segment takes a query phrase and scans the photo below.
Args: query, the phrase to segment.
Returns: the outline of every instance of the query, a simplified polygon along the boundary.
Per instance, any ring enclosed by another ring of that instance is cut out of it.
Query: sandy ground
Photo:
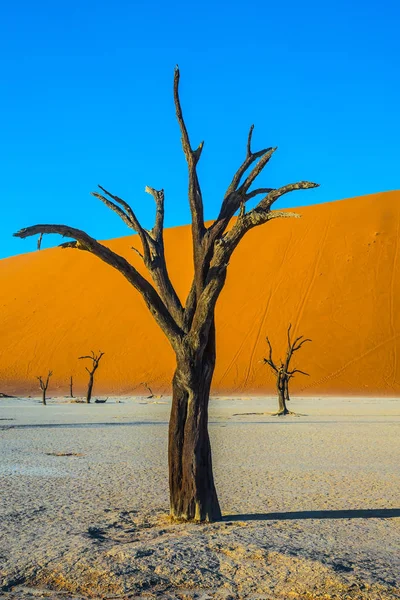
[[[216,482],[225,521],[210,525],[171,524],[168,519],[167,444],[168,400],[151,401],[139,398],[89,405],[50,400],[46,408],[33,399],[0,400],[0,487],[1,491],[0,594],[8,600],[19,598],[61,598],[272,599],[377,599],[399,598],[400,545],[399,450],[400,400],[387,399],[294,399],[291,407],[302,416],[282,418],[259,414],[276,408],[272,398],[242,399],[215,398],[211,401],[210,424]]]

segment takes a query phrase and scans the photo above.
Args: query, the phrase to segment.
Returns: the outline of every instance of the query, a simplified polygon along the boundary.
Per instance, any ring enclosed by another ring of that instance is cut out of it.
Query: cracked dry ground
[[[97,411],[98,424],[89,423],[72,413],[61,416],[53,406],[45,415],[48,424],[31,421],[13,408],[1,412],[13,419],[0,431],[1,517],[0,574],[4,599],[53,598],[282,599],[380,599],[399,598],[400,532],[398,481],[399,419],[370,418],[366,419],[291,417],[284,422],[271,418],[229,417],[215,405],[210,431],[214,452],[215,476],[226,521],[209,525],[172,524],[166,515],[168,506],[166,451],[167,429],[163,407],[152,407],[151,422],[124,422],[123,408],[110,406]]]

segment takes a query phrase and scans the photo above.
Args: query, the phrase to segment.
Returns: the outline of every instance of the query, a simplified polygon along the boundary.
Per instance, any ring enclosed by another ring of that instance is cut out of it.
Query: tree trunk
[[[290,401],[289,392],[289,380],[290,379],[286,378],[284,384],[284,393],[285,403],[289,401]]]
[[[42,390],[42,401],[43,405],[46,405],[46,390]]]
[[[93,376],[91,373],[89,380],[88,388],[87,391],[86,402],[89,403],[90,403],[92,395],[92,391],[94,380]]]
[[[278,403],[279,403],[277,415],[285,415],[289,413],[289,412],[286,405],[286,387],[285,378],[280,375],[278,377],[277,387],[278,395]]]
[[[70,396],[71,398],[75,397],[73,395],[73,378],[71,375],[70,380]]]
[[[221,512],[214,483],[212,467],[211,449],[208,431],[208,407],[210,390],[215,364],[215,329],[212,325],[208,342],[203,354],[196,353],[191,356],[177,357],[177,366],[173,380],[173,393],[169,433],[169,451],[170,514],[172,518],[181,520],[214,521],[221,519]]]

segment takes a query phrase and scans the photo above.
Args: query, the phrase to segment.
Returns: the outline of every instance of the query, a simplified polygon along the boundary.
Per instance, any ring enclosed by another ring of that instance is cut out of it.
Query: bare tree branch
[[[303,344],[307,342],[311,342],[313,340],[306,338],[308,339],[304,339],[299,343],[295,346],[294,345],[293,351],[296,351],[301,348]]]
[[[133,229],[136,232],[138,232],[138,228],[134,224],[131,219],[121,208],[101,194],[97,192],[91,192],[92,196],[98,199],[102,202],[119,216],[129,228]]]
[[[74,238],[76,241],[73,247],[89,251],[102,260],[115,268],[140,292],[147,306],[162,329],[173,344],[178,343],[181,335],[183,333],[158,294],[151,284],[131,265],[125,259],[97,241],[84,232],[74,228],[62,225],[35,225],[21,230],[15,233],[14,236],[24,238],[41,233],[45,234],[56,233],[69,238]],[[68,247],[72,246],[68,241]]]
[[[247,193],[245,197],[246,201],[247,201],[258,195],[264,194],[268,194],[273,191],[274,191],[274,188],[257,188],[257,189],[250,191],[252,192]]]
[[[138,255],[144,262],[144,257],[142,253],[136,248],[133,246],[131,246],[131,249],[138,254]]]
[[[150,259],[150,250],[148,240],[148,234],[144,228],[141,225],[138,219],[129,204],[117,196],[112,194],[100,185],[97,186],[107,195],[112,198],[117,204],[104,197],[103,195],[96,192],[91,192],[92,195],[104,203],[109,208],[115,212],[125,223],[129,227],[135,231],[139,235],[142,245],[144,260],[149,263]],[[120,204],[125,210],[116,205]]]
[[[269,358],[264,358],[264,364],[268,364],[272,369],[273,371],[277,373],[278,371],[278,369],[273,360],[272,353],[272,347],[270,341],[268,337],[266,337],[266,340],[268,344],[269,348]]]
[[[216,239],[222,235],[231,219],[242,203],[258,194],[251,192],[247,195],[243,189],[238,190],[242,178],[253,163],[266,154],[270,152],[272,148],[263,149],[257,152],[253,153],[251,149],[251,144],[254,125],[251,125],[248,135],[247,144],[247,149],[246,158],[236,172],[231,182],[226,191],[221,207],[220,212],[216,220],[209,229],[210,239],[209,244],[211,245]],[[267,193],[271,188],[265,188]]]
[[[289,375],[292,376],[296,373],[298,373],[308,376],[310,376],[309,373],[307,373],[303,371],[298,369],[295,369],[291,371],[290,370]]]
[[[98,186],[101,190],[124,208],[124,210],[97,192],[92,192],[92,195],[99,199],[112,210],[117,213],[124,222],[139,235],[142,244],[143,254],[138,250],[132,247],[139,255],[143,260],[145,265],[149,271],[161,297],[165,305],[179,326],[181,326],[183,317],[183,309],[179,299],[169,277],[165,260],[163,236],[164,212],[164,190],[159,191],[146,185],[145,191],[153,196],[156,203],[156,213],[155,224],[153,228],[150,232],[143,228],[130,205],[119,197],[111,193],[101,186]]]
[[[164,190],[156,190],[150,186],[146,186],[144,191],[153,196],[156,204],[156,213],[155,224],[151,232],[151,237],[157,242],[163,244],[163,240],[164,214]]]
[[[315,183],[304,181],[286,185],[280,188],[258,188],[249,192],[248,190],[268,163],[276,149],[271,147],[256,153],[251,152],[251,143],[254,126],[251,126],[248,137],[246,158],[236,173],[225,195],[220,212],[216,220],[207,231],[207,245],[205,253],[207,257],[215,241],[221,238],[235,212],[240,208],[239,217],[234,227],[238,243],[245,233],[254,226],[260,225],[273,218],[288,216],[288,213],[276,213],[272,216],[268,216],[273,203],[286,193],[301,189],[310,189],[319,186]],[[253,210],[245,214],[245,202],[256,196],[266,193]],[[260,158],[247,177],[242,185],[240,185],[241,179],[248,169],[258,158]]]
[[[156,285],[162,299],[180,328],[183,324],[184,312],[182,305],[174,287],[170,279],[165,258],[164,239],[163,225],[164,227],[164,191],[155,189],[147,185],[145,191],[154,197],[156,205],[156,211],[155,224],[152,230],[148,234],[148,241],[150,258],[146,265]]]
[[[292,347],[291,346],[291,339],[290,334],[292,325],[293,324],[289,323],[287,334],[288,340],[288,348]]]
[[[231,182],[227,189],[225,195],[225,199],[238,189],[241,180],[244,175],[251,165],[265,154],[271,150],[271,148],[266,148],[259,151],[253,153],[251,149],[252,135],[253,135],[254,125],[251,125],[248,136],[247,143],[247,149],[246,158],[235,173]]]
[[[197,149],[193,151],[191,146],[188,131],[183,116],[179,94],[179,84],[180,76],[179,67],[176,65],[174,76],[174,99],[177,118],[181,133],[181,138],[182,146],[188,166],[189,178],[189,202],[191,211],[193,236],[195,243],[200,244],[205,232],[203,204],[201,191],[197,173],[196,167],[201,155],[204,142],[200,143]]]
[[[88,372],[88,373],[92,375],[97,369],[99,365],[99,363],[102,357],[105,353],[101,351],[96,355],[92,349],[91,354],[91,356],[82,356],[78,357],[79,360],[83,359],[87,359],[91,360],[93,364],[92,366],[92,370],[91,370],[87,367],[85,367]]]
[[[111,198],[116,202],[121,205],[134,225],[138,227],[138,229],[141,229],[141,226],[133,210],[129,204],[118,196],[112,194],[103,187],[100,185],[98,185],[99,189],[101,189],[105,194]]]
[[[244,182],[240,187],[240,191],[241,190],[246,193],[252,184],[262,171],[268,163],[271,158],[273,154],[277,149],[277,147],[270,148],[263,154],[258,162],[251,171],[247,177]]]
[[[214,250],[203,290],[197,300],[190,331],[194,340],[198,340],[203,336],[208,334],[210,323],[204,316],[214,310],[217,300],[225,282],[227,268],[232,254],[236,247],[247,231],[256,226],[276,218],[299,218],[298,214],[287,211],[265,211],[257,215],[254,210],[238,218],[232,229],[225,234],[223,238],[216,241],[214,246]]]
[[[258,206],[261,209],[266,210],[270,209],[273,204],[280,198],[284,195],[293,191],[311,189],[319,187],[319,184],[313,182],[305,181],[299,181],[301,182],[292,183],[273,190],[269,193],[259,202]]]

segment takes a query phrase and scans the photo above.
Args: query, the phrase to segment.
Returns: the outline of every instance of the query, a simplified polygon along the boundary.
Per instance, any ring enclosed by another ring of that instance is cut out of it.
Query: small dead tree
[[[295,414],[288,410],[287,406],[287,402],[290,401],[289,390],[289,381],[298,373],[308,376],[309,374],[296,368],[291,370],[290,369],[290,362],[294,353],[301,348],[304,343],[312,341],[309,339],[304,339],[304,336],[299,336],[292,343],[290,334],[291,328],[291,323],[288,328],[287,336],[288,340],[288,346],[285,361],[279,360],[279,366],[274,362],[272,354],[272,347],[269,338],[266,338],[269,348],[269,357],[264,359],[264,364],[268,364],[276,376],[276,383],[278,395],[278,403],[279,401],[278,411],[275,415],[282,416],[280,415]]]
[[[90,356],[82,356],[78,359],[88,359],[92,361],[92,368],[84,367],[89,374],[89,380],[86,397],[86,403],[90,403],[92,395],[92,391],[94,382],[94,375],[97,369],[98,369],[99,363],[101,359],[105,352],[98,351],[100,353],[96,354],[92,350]]]
[[[42,391],[42,401],[43,405],[46,405],[46,394],[51,376],[53,375],[52,371],[49,371],[46,379],[44,380],[41,376],[37,376],[38,382],[39,380],[39,386]]]
[[[177,66],[174,75],[173,92],[176,115],[181,135],[181,141],[188,168],[188,198],[191,214],[192,243],[194,275],[186,301],[180,298],[169,276],[164,249],[164,191],[147,186],[144,190],[153,197],[156,205],[155,223],[152,229],[143,228],[130,204],[101,186],[93,195],[118,215],[127,226],[136,233],[142,250],[136,249],[148,274],[146,278],[126,259],[81,230],[63,225],[40,224],[25,228],[15,233],[16,237],[25,238],[35,235],[56,233],[73,240],[62,244],[63,248],[73,248],[89,252],[120,272],[141,295],[150,312],[168,339],[176,357],[176,368],[172,383],[173,394],[169,428],[168,456],[171,517],[180,520],[213,521],[222,518],[213,476],[211,450],[208,430],[208,410],[210,390],[216,359],[215,307],[225,283],[228,265],[237,246],[250,230],[278,218],[299,217],[296,213],[271,209],[281,197],[293,191],[315,188],[317,184],[305,180],[275,188],[256,186],[259,177],[277,149],[271,146],[254,152],[252,146],[253,124],[249,131],[243,159],[222,197],[218,216],[211,225],[205,224],[202,192],[197,170],[204,146],[203,141],[196,147],[192,146],[182,110],[179,91],[180,73]],[[245,209],[248,201],[255,201],[255,208]]]
[[[73,392],[73,376],[70,376],[69,389],[70,387],[70,397],[72,398],[74,397]]]
[[[148,391],[150,395],[146,397],[148,398],[146,399],[150,399],[154,397],[154,395],[150,387],[146,382],[142,382],[141,385],[143,385]]]

